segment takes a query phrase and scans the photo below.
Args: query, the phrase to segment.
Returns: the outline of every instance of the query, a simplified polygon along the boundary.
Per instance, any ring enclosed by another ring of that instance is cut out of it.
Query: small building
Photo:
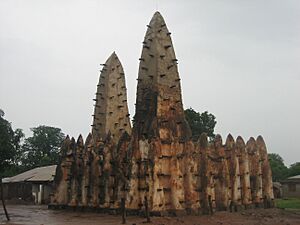
[[[29,202],[33,202],[36,204],[48,204],[50,201],[50,195],[53,189],[53,182],[56,171],[56,165],[50,165],[52,166],[39,167],[25,172],[12,177],[2,179],[3,185],[3,195],[6,200],[19,199]]]
[[[295,176],[291,177],[290,177],[280,183],[282,184],[283,196],[284,198],[289,197],[300,197],[300,175]]]

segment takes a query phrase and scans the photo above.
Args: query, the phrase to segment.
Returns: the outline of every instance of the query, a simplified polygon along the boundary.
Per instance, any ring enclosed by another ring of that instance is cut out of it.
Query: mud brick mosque
[[[81,135],[76,140],[67,136],[61,147],[61,158],[57,168],[55,180],[55,191],[52,196],[50,207],[55,208],[72,208],[106,210],[118,211],[121,206],[121,200],[125,201],[125,207],[128,212],[139,213],[144,211],[146,206],[152,214],[164,215],[184,213],[191,214],[206,214],[213,210],[236,210],[257,207],[274,207],[271,170],[268,159],[266,146],[262,137],[250,138],[246,143],[240,135],[236,140],[229,134],[224,143],[221,136],[217,135],[213,142],[208,142],[206,134],[201,134],[199,140],[195,141],[191,139],[191,130],[184,116],[178,67],[170,33],[164,20],[160,13],[156,12],[151,20],[145,35],[139,66],[135,114],[133,126],[131,126],[127,103],[127,97],[124,71],[118,56],[114,53],[108,58],[102,68],[95,98],[95,107],[91,132],[84,141]]]

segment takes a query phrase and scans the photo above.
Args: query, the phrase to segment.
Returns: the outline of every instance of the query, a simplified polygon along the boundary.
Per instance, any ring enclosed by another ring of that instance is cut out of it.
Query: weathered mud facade
[[[103,65],[100,76],[99,82],[97,86],[97,90],[95,100],[94,98],[95,103],[92,128],[92,133],[95,138],[99,137],[104,140],[109,131],[113,137],[114,141],[118,141],[118,140],[124,131],[130,134],[131,132],[131,128],[127,102],[127,96],[125,80],[125,76],[123,68],[119,59],[115,52],[107,59],[107,60]]]
[[[76,141],[67,137],[61,148],[62,154],[55,181],[56,185],[56,191],[53,196],[51,206],[75,207],[99,209],[118,210],[121,206],[121,199],[125,200],[125,206],[128,211],[137,212],[143,212],[147,209],[154,214],[176,214],[180,213],[207,214],[217,210],[226,210],[235,211],[242,208],[259,207],[273,207],[272,177],[267,154],[266,146],[261,135],[257,139],[251,138],[246,144],[240,136],[236,140],[229,134],[224,144],[221,136],[217,135],[213,141],[209,141],[205,134],[201,135],[198,141],[192,141],[190,127],[185,119],[181,93],[180,80],[175,53],[170,33],[164,20],[160,13],[156,11],[149,25],[144,39],[139,69],[137,90],[136,107],[132,131],[130,124],[127,104],[124,72],[120,62],[116,55],[112,54],[105,64],[101,73],[95,101],[95,112],[92,130],[84,142],[81,136]]]
[[[93,119],[92,130],[84,141],[80,134],[76,144],[74,138],[70,139],[68,135],[61,148],[61,159],[58,166],[55,180],[56,190],[52,197],[52,201],[51,205],[55,206],[70,207],[95,208],[116,208],[120,207],[120,198],[124,197],[125,183],[124,174],[129,163],[125,160],[130,139],[131,127],[127,103],[127,97],[124,71],[119,59],[114,52],[103,65],[101,72],[96,94]]]

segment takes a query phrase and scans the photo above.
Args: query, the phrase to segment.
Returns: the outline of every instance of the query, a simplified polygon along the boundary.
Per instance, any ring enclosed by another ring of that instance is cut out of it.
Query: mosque
[[[274,199],[272,185],[272,176],[266,146],[262,137],[250,138],[246,143],[240,136],[235,139],[229,134],[224,142],[219,134],[212,142],[208,141],[206,134],[201,134],[199,140],[192,140],[190,127],[185,118],[182,100],[180,78],[178,71],[178,62],[176,58],[170,32],[160,12],[155,12],[149,24],[144,38],[142,51],[139,61],[139,66],[135,114],[132,126],[128,109],[125,76],[120,60],[115,52],[107,59],[102,68],[95,98],[94,112],[91,132],[84,141],[81,135],[76,140],[67,136],[61,147],[61,158],[56,170],[55,183],[55,191],[52,196],[49,207],[56,208],[93,209],[119,212],[122,201],[127,211],[138,214],[147,210],[153,215],[204,214],[222,210],[235,211],[242,209],[258,207],[270,208],[274,206]]]

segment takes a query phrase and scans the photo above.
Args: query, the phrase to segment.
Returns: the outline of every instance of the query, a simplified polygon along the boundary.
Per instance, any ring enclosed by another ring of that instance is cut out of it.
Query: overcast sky
[[[251,135],[255,137],[261,134],[264,138],[269,152],[278,153],[284,158],[286,165],[300,160],[300,66],[300,1],[296,0],[225,0],[191,0],[185,1],[181,0],[80,0],[0,0],[0,107],[4,110],[6,119],[12,122],[13,128],[22,128],[27,136],[31,135],[29,128],[44,125],[59,127],[66,133],[76,137],[81,133],[86,137],[91,128],[93,109],[93,100],[99,76],[100,63],[104,63],[111,52],[116,51],[124,67],[128,91],[128,102],[131,115],[134,115],[134,110],[139,59],[146,27],[157,8],[161,12],[171,32],[176,54],[179,61],[179,68],[182,84],[182,91],[185,108],[192,107],[196,110],[202,112],[206,110],[215,115],[217,119],[216,132],[222,134],[224,140],[229,132],[236,138],[239,134],[247,141]]]

